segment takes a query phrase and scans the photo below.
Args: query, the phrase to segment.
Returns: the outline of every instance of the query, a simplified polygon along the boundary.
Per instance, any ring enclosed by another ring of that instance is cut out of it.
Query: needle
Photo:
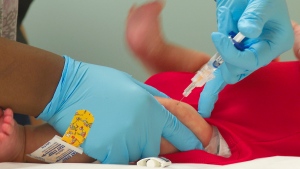
[[[178,106],[184,98],[183,96],[177,104]]]

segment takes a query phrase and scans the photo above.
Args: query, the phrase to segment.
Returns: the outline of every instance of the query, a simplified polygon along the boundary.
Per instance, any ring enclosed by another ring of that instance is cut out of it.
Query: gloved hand
[[[241,80],[259,68],[268,64],[275,58],[292,47],[294,40],[293,31],[290,20],[287,7],[285,0],[216,0],[217,4],[218,32],[212,33],[212,39],[218,51],[221,55],[224,61],[224,62],[215,73],[216,78],[206,84],[200,98],[198,110],[203,117],[209,117],[220,92],[227,83],[233,84]],[[231,41],[228,37],[229,31],[240,32],[248,38],[244,43],[247,48],[243,51],[239,51],[233,46]]]
[[[157,101],[153,96],[167,97],[166,95],[134,79],[129,75],[125,73],[111,68],[79,62],[65,56],[66,61],[62,76],[53,98],[39,117],[53,126],[59,133],[63,135],[67,129],[76,111],[82,109],[90,111],[93,115],[95,120],[87,137],[81,147],[87,155],[96,159],[103,163],[126,164],[137,160],[141,158],[159,155],[161,136],[170,141],[174,146],[183,151],[194,149],[203,149],[202,144],[191,131],[180,122]]]

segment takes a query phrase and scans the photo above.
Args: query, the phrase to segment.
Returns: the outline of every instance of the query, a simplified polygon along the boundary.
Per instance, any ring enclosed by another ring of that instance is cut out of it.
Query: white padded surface
[[[165,169],[255,169],[296,169],[300,168],[300,157],[283,157],[277,156],[279,157],[273,157],[258,159],[251,161],[240,163],[222,166],[213,165],[199,164],[173,164]],[[75,163],[71,164],[40,164],[18,163],[0,163],[0,168],[7,169],[63,169],[83,169],[81,168],[88,169],[146,169],[146,167],[141,167],[133,165],[116,165],[94,164],[79,164]]]

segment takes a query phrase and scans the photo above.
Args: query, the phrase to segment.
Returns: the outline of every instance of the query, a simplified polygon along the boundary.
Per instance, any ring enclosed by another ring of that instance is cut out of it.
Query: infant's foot
[[[157,54],[163,46],[163,41],[162,36],[160,30],[161,29],[160,24],[159,15],[164,6],[163,1],[159,0],[157,1],[153,1],[138,7],[134,6],[130,9],[127,20],[126,37],[127,42],[130,48],[135,55],[143,62],[148,62],[149,59],[154,60],[151,56],[156,56]]]
[[[292,21],[292,23],[294,31],[295,40],[293,50],[295,55],[298,60],[300,60],[300,24],[299,26],[296,22]]]
[[[6,109],[4,110],[0,109],[0,157],[0,161],[3,162],[13,162],[17,160],[18,161],[21,154],[23,154],[24,150],[25,140],[24,135],[21,131],[21,126],[20,126],[14,121],[13,116],[13,111],[10,109]]]

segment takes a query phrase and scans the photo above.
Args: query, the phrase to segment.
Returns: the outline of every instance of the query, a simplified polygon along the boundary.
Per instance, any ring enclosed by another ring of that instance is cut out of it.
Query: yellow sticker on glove
[[[78,110],[75,114],[69,127],[62,138],[62,140],[76,147],[79,147],[85,140],[87,136],[94,121],[94,117],[93,116],[89,111],[85,110]]]

